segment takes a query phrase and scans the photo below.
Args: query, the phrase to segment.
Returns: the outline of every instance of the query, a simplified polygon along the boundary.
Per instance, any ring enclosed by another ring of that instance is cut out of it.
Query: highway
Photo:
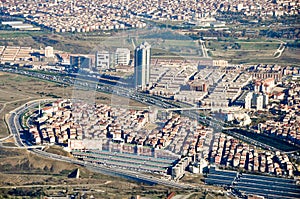
[[[100,82],[91,76],[89,76],[85,79],[81,76],[77,79],[67,76],[44,74],[28,71],[19,70],[0,67],[2,71],[20,74],[64,84],[80,86],[91,89],[95,89],[95,83],[96,85],[96,90],[102,92],[111,93],[138,101],[151,106],[155,106],[164,109],[176,109],[182,107],[188,111],[182,111],[182,115],[194,119],[211,127],[214,128],[215,132],[219,132],[223,130],[225,123],[216,119],[207,117],[201,117],[197,111],[198,110],[188,110],[186,104],[176,102],[176,103],[158,96],[152,96],[148,94],[137,91],[123,85],[118,86]],[[162,184],[166,186],[170,186],[183,189],[197,189],[197,187],[193,187],[179,183],[167,180],[152,177],[137,172],[111,167],[107,167],[97,164],[97,165],[65,157],[59,156],[35,149],[28,149],[31,151],[44,157],[77,164],[84,166],[94,171],[111,175],[117,175],[123,177],[147,182],[155,184]],[[19,131],[22,128],[19,122],[20,115],[28,108],[36,106],[37,101],[22,106],[12,111],[8,121],[10,132],[14,135],[15,141],[18,147],[27,147],[27,144],[24,144]],[[229,130],[226,133],[233,136],[262,148],[278,150],[265,144],[261,143]]]
[[[26,111],[28,108],[32,108],[36,106],[41,101],[45,102],[47,100],[43,99],[44,100],[35,100],[27,103],[27,104],[17,108],[11,112],[9,119],[9,127],[10,131],[14,137],[16,145],[20,148],[25,148],[33,153],[43,157],[75,164],[83,166],[90,170],[108,175],[112,175],[134,180],[151,184],[160,184],[180,189],[199,189],[199,188],[172,181],[167,180],[154,177],[137,172],[119,168],[115,167],[107,167],[103,165],[97,164],[93,164],[85,161],[81,161],[76,159],[45,152],[44,150],[34,149],[37,148],[44,148],[40,146],[28,146],[26,142],[25,144],[21,138],[20,131],[22,128],[20,124],[19,119],[22,113]]]
[[[5,68],[0,66],[0,71],[14,73],[51,81],[53,82],[65,84],[69,85],[73,85],[75,90],[78,87],[84,87],[92,90],[93,92],[95,89],[95,83],[96,85],[96,90],[100,92],[110,93],[135,100],[145,104],[151,106],[157,107],[162,110],[175,109],[173,110],[183,109],[182,115],[188,117],[208,126],[214,128],[215,132],[221,132],[225,129],[226,123],[220,120],[217,120],[211,117],[201,117],[197,111],[198,110],[188,110],[193,106],[184,103],[171,101],[162,97],[149,95],[148,93],[139,92],[132,88],[123,84],[116,85],[115,83],[110,83],[107,81],[101,81],[101,79],[97,79],[97,75],[93,74],[82,73],[81,75],[74,77],[74,75],[60,74],[55,75],[53,74],[45,74],[29,71],[21,70],[10,68]],[[244,141],[264,149],[276,151],[282,151],[266,144],[262,143],[240,134],[226,129],[226,134],[230,135]]]
[[[42,148],[39,146],[28,146],[25,144],[23,142],[21,134],[20,134],[23,129],[22,125],[20,123],[20,118],[21,116],[27,109],[32,108],[33,108],[38,105],[39,102],[42,102],[51,101],[51,99],[43,99],[39,100],[34,100],[27,103],[11,111],[10,110],[10,115],[8,119],[8,126],[12,136],[14,137],[17,147],[38,148]]]

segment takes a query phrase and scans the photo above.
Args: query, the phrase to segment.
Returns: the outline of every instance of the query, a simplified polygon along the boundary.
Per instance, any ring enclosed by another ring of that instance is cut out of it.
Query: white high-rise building
[[[130,59],[130,50],[127,48],[117,48],[115,54],[115,63],[119,65],[129,65]]]
[[[54,51],[53,47],[49,46],[48,45],[45,49],[45,52],[44,53],[46,58],[53,58],[54,56]]]
[[[134,59],[135,59],[134,65],[135,71],[135,84],[137,89],[142,89],[142,90],[146,89],[149,84],[150,80],[150,72],[151,46],[147,42],[143,42],[142,44],[135,49],[135,55]]]
[[[256,109],[259,110],[263,110],[264,100],[263,95],[259,94],[257,95],[256,96]]]
[[[247,93],[247,94],[245,98],[245,103],[244,108],[247,109],[251,109],[252,103],[253,94],[254,93],[251,92]]]

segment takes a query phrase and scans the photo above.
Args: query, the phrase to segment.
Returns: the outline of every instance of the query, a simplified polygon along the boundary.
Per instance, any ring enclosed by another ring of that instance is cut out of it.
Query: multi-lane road
[[[148,105],[155,106],[163,109],[178,108],[182,107],[185,108],[189,105],[176,102],[156,96],[152,96],[145,93],[139,92],[134,89],[127,87],[123,84],[116,84],[115,82],[109,83],[109,81],[101,81],[94,75],[79,76],[75,78],[73,76],[69,76],[65,74],[60,74],[56,75],[52,74],[43,74],[35,72],[21,70],[9,68],[4,68],[0,66],[0,71],[10,72],[42,79],[69,85],[74,85],[77,87],[83,87],[97,91],[111,93],[138,101]],[[104,166],[92,164],[69,158],[47,153],[41,150],[34,149],[30,149],[32,152],[45,157],[82,165],[87,167],[95,171],[112,175],[117,175],[133,179],[138,179],[142,181],[169,186],[186,189],[191,188],[196,189],[198,188],[171,181],[152,177],[137,172],[114,168],[109,168]],[[19,122],[19,119],[21,115],[26,109],[37,105],[38,101],[32,101],[12,111],[8,121],[10,130],[14,137],[18,147],[27,147],[32,148],[22,141],[20,133],[21,126]],[[222,131],[225,124],[223,121],[219,121],[212,118],[199,116],[196,110],[191,110],[187,111],[183,111],[182,114],[190,118],[195,119],[213,128],[217,131]],[[227,132],[232,135],[246,141],[263,148],[274,149],[272,147],[256,141],[229,130]]]
[[[27,147],[32,148],[36,148],[38,147],[29,146],[28,147],[26,143],[23,142],[26,141],[21,138],[25,135],[23,135],[23,128],[21,124],[20,123],[20,119],[23,113],[26,112],[27,109],[33,108],[35,107],[41,102],[51,101],[51,99],[43,99],[39,100],[34,100],[27,103],[11,111],[8,119],[8,126],[12,136],[14,137],[16,145],[19,147]]]
[[[88,88],[91,92],[98,91],[102,92],[111,93],[115,95],[121,96],[135,100],[141,102],[150,106],[155,106],[161,109],[183,108],[192,107],[192,106],[184,103],[176,102],[157,96],[153,96],[146,93],[140,92],[137,91],[124,83],[117,83],[123,80],[115,80],[111,82],[107,80],[103,81],[103,75],[91,74],[85,72],[81,72],[80,75],[71,75],[58,73],[57,75],[53,74],[44,74],[36,72],[22,70],[10,68],[6,68],[0,65],[0,70],[7,72],[20,74],[46,80],[69,85],[73,85],[75,90],[79,87],[83,87]],[[201,117],[197,111],[198,110],[189,110],[187,111],[182,111],[182,115],[194,119],[215,129],[215,132],[219,131],[220,132],[226,129],[226,133],[230,135],[264,149],[281,151],[273,147],[264,143],[259,142],[246,136],[244,136],[229,129],[223,128],[226,126],[226,122],[210,117]],[[76,98],[76,95],[71,97]]]
[[[43,99],[41,100],[36,100],[29,102],[26,104],[21,106],[10,112],[9,122],[9,129],[15,140],[16,145],[20,148],[26,148],[31,151],[31,152],[43,157],[75,164],[83,166],[95,172],[122,177],[125,178],[151,184],[160,184],[180,189],[193,189],[198,190],[201,188],[172,181],[166,179],[162,179],[137,172],[129,170],[117,168],[118,167],[107,167],[103,165],[97,164],[93,164],[88,162],[82,161],[76,159],[54,154],[45,152],[45,151],[37,149],[35,148],[43,148],[43,146],[31,146],[27,141],[23,139],[20,133],[21,128],[22,129],[19,118],[28,108],[32,108],[36,106],[41,102],[49,101],[51,100],[47,100]]]

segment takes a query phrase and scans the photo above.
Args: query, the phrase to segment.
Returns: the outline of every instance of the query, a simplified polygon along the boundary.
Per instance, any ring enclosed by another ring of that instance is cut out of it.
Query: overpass
[[[152,108],[149,106],[135,106],[123,105],[111,104],[110,106],[114,108],[130,109],[135,110],[149,110]]]
[[[173,108],[155,108],[156,110],[168,112],[175,111],[181,111],[198,110],[211,110],[211,107],[200,107],[202,108],[198,107],[177,107]],[[149,110],[154,109],[150,106],[143,106],[145,107],[139,106],[133,106],[121,105],[117,105],[113,104],[110,106],[118,108],[132,109],[137,110]]]
[[[282,55],[286,47],[286,43],[282,42],[278,48],[274,53],[274,55],[273,53],[274,58],[280,58]]]

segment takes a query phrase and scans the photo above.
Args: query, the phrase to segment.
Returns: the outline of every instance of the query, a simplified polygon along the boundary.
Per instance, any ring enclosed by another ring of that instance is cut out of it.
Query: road
[[[286,47],[286,43],[281,43],[277,50],[274,52],[273,56],[276,58],[280,58],[284,51]]]
[[[50,187],[52,188],[56,188],[63,187],[61,188],[68,187],[90,187],[101,186],[111,183],[111,181],[106,181],[106,182],[99,184],[54,184],[38,185],[34,185],[36,184],[31,185],[27,185],[13,186],[4,186],[0,187],[0,189],[6,189],[23,188],[42,188],[42,187],[46,188]]]
[[[88,75],[86,79],[82,77],[75,79],[68,76],[56,76],[48,74],[47,75],[26,71],[22,71],[11,69],[4,70],[5,71],[44,79],[51,81],[70,85],[74,84],[76,80],[76,84],[83,87],[92,87],[93,90],[96,82],[97,84],[96,91],[111,93],[138,101],[151,106],[154,106],[166,109],[184,107],[188,106],[185,104],[172,101],[156,96],[152,96],[145,93],[139,92],[131,88],[123,86],[124,85],[117,86],[109,84],[99,83],[98,80]],[[156,184],[161,184],[178,188],[187,189],[191,188],[195,189],[197,188],[167,180],[152,177],[136,172],[116,168],[110,167],[106,167],[99,165],[95,165],[72,159],[47,153],[43,151],[35,149],[29,149],[33,152],[44,157],[82,165],[96,172],[97,172],[129,178]],[[23,110],[36,105],[34,102],[27,104],[27,107],[23,106],[18,108],[11,112],[11,116],[9,118],[9,127],[10,131],[14,136],[16,143],[18,147],[26,147],[21,138],[19,130],[22,127],[19,123],[19,118]],[[196,110],[189,110],[187,111],[182,111],[182,115],[189,117],[207,125],[215,129],[215,132],[222,131],[224,126],[226,125],[223,121],[219,121],[213,118],[201,117]],[[227,134],[234,136],[257,146],[264,148],[276,150],[275,148],[256,141],[229,130],[228,129]],[[0,67],[0,71],[4,69]]]
[[[97,75],[93,74],[85,74],[85,73],[75,77],[64,74],[65,75],[42,74],[35,72],[0,67],[0,70],[7,72],[14,73],[51,81],[53,82],[65,84],[70,85],[76,85],[76,87],[88,87],[91,91],[95,90],[95,83],[97,83],[96,90],[102,92],[110,93],[135,100],[145,104],[149,106],[159,107],[161,109],[166,109],[187,108],[193,106],[182,103],[169,100],[162,97],[149,95],[148,93],[139,92],[132,88],[123,84],[116,85],[107,81],[103,81],[99,79],[97,79]],[[182,115],[190,118],[214,128],[215,132],[219,131],[223,131],[224,127],[227,126],[225,122],[209,117],[201,117],[196,110],[190,110],[186,111],[182,111]],[[278,149],[244,136],[232,131],[228,130],[226,133],[237,138],[262,148],[276,151]]]
[[[11,134],[5,137],[0,139],[0,142],[2,142],[14,136]]]
[[[8,125],[9,131],[10,131],[12,136],[14,137],[17,147],[26,147],[28,146],[24,144],[22,139],[21,132],[23,129],[22,125],[20,123],[20,118],[21,116],[27,109],[32,108],[33,108],[38,105],[39,102],[51,101],[53,99],[43,99],[39,100],[34,100],[27,103],[11,111],[10,110],[10,114],[8,118]],[[32,146],[28,147],[31,148],[32,148]],[[35,146],[34,148],[36,148]]]
[[[204,58],[209,58],[207,51],[208,51],[206,47],[205,46],[205,41],[201,40],[199,40],[200,47]]]
[[[181,189],[197,189],[197,187],[194,187],[180,183],[163,179],[158,178],[147,175],[141,173],[119,168],[113,167],[107,167],[102,165],[90,163],[67,157],[46,152],[42,150],[36,149],[32,146],[28,146],[21,138],[19,130],[22,128],[19,119],[20,115],[29,108],[35,107],[39,102],[38,100],[34,100],[34,101],[26,103],[28,104],[17,108],[11,112],[9,119],[9,127],[12,134],[14,136],[16,145],[20,148],[26,148],[30,151],[35,154],[43,157],[75,164],[83,166],[92,171],[105,174],[112,175],[135,180],[152,184],[161,184],[163,185]],[[45,101],[44,99],[40,101]]]

